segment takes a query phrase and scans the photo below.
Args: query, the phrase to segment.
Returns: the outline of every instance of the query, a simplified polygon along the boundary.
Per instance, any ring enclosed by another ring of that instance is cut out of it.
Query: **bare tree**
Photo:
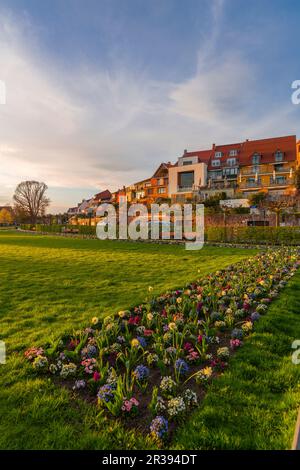
[[[46,209],[50,203],[50,199],[47,198],[45,194],[48,188],[46,184],[42,182],[32,181],[26,181],[20,183],[17,187],[14,194],[13,198],[15,203],[15,207],[16,211],[21,211],[26,213],[30,219],[31,223],[36,223],[37,218],[44,215]]]

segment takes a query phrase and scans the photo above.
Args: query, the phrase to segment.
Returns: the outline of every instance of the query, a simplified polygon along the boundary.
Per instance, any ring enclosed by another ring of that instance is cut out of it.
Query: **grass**
[[[197,252],[186,251],[180,246],[74,239],[7,232],[0,232],[0,310],[1,326],[0,339],[6,342],[8,353],[7,365],[0,365],[1,384],[0,399],[1,422],[0,427],[0,449],[81,449],[144,448],[150,445],[142,437],[126,434],[117,422],[107,422],[102,418],[97,417],[97,410],[81,401],[72,399],[70,393],[53,385],[47,378],[36,377],[23,358],[24,349],[35,344],[41,344],[65,331],[86,325],[92,316],[109,314],[144,300],[148,292],[148,286],[152,285],[157,294],[169,288],[179,287],[200,275],[216,270],[251,254],[253,250],[244,250],[217,248],[206,248]]]
[[[249,256],[254,250],[207,247],[198,252],[187,252],[180,246],[73,239],[2,231],[0,235],[0,316],[1,322],[0,339],[6,342],[8,353],[7,365],[0,365],[1,386],[0,395],[0,449],[147,449],[152,445],[142,436],[124,430],[117,421],[108,421],[97,415],[97,409],[80,400],[74,400],[68,390],[54,386],[51,380],[34,374],[31,367],[23,358],[24,349],[33,345],[38,345],[68,330],[86,325],[92,316],[109,314],[144,300],[149,285],[154,286],[154,295],[183,285],[188,281]],[[259,327],[258,331],[237,354],[230,365],[230,370],[211,387],[201,408],[191,418],[188,424],[179,431],[171,447],[182,448],[280,448],[289,447],[299,395],[296,385],[298,369],[290,363],[290,346],[293,339],[300,338],[300,327],[298,319],[299,303],[296,293],[300,278],[298,274],[291,285],[274,305]],[[288,310],[283,317],[281,309],[288,306]]]
[[[230,366],[224,375],[213,383],[200,407],[193,415],[187,426],[181,428],[175,438],[174,447],[182,449],[253,449],[278,450],[291,448],[298,409],[300,405],[300,365],[293,364],[291,359],[292,353],[291,345],[295,339],[300,339],[300,275],[299,271],[280,296],[271,306],[266,316],[260,319],[254,333],[247,339],[245,344],[230,361]]]

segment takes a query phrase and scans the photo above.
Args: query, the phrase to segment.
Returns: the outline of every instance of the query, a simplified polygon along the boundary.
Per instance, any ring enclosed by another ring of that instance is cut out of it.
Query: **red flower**
[[[185,351],[189,351],[193,348],[192,344],[187,342],[187,343],[184,344],[183,348]]]
[[[203,339],[202,335],[199,335],[197,339],[198,343],[202,343],[202,339]]]
[[[134,316],[136,317],[130,317],[128,321],[129,324],[132,325],[138,325],[140,321],[140,317],[138,316]]]
[[[144,336],[151,336],[153,334],[153,330],[147,329],[145,329],[144,332]]]
[[[95,371],[93,375],[93,379],[96,383],[100,378],[101,377],[99,372],[97,371]]]

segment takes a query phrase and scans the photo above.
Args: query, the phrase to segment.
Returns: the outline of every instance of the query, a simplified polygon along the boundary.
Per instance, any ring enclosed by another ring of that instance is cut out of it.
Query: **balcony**
[[[196,189],[193,185],[192,187],[188,186],[177,186],[177,192],[182,192],[180,193],[188,192],[192,192],[196,190]]]
[[[254,182],[244,182],[239,184],[240,189],[258,189],[258,190],[262,188],[285,188],[295,183],[295,179],[293,178],[286,178],[285,180],[281,181],[277,181],[272,178],[271,178],[269,183],[266,183],[262,184],[262,183],[258,181]]]
[[[255,171],[254,169],[241,169],[241,175],[244,176],[255,176],[256,173],[259,175],[272,175],[274,171],[279,174],[289,174],[291,170],[291,168],[294,172],[294,168],[290,167],[285,167],[282,169],[278,169],[276,166],[285,162],[275,162],[269,165],[260,165],[259,164],[259,168]],[[270,165],[275,165],[272,170],[271,168],[273,168]]]

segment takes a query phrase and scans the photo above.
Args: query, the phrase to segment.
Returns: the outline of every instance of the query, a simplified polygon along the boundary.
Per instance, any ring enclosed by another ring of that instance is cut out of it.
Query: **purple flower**
[[[179,375],[186,375],[189,370],[189,367],[187,363],[182,359],[177,359],[175,362],[175,368]]]
[[[259,320],[260,318],[260,314],[257,312],[253,312],[251,315],[251,321],[254,322]]]
[[[150,429],[151,433],[155,435],[156,437],[160,439],[164,438],[168,431],[168,423],[167,419],[162,416],[156,416],[152,421],[150,425]]]

